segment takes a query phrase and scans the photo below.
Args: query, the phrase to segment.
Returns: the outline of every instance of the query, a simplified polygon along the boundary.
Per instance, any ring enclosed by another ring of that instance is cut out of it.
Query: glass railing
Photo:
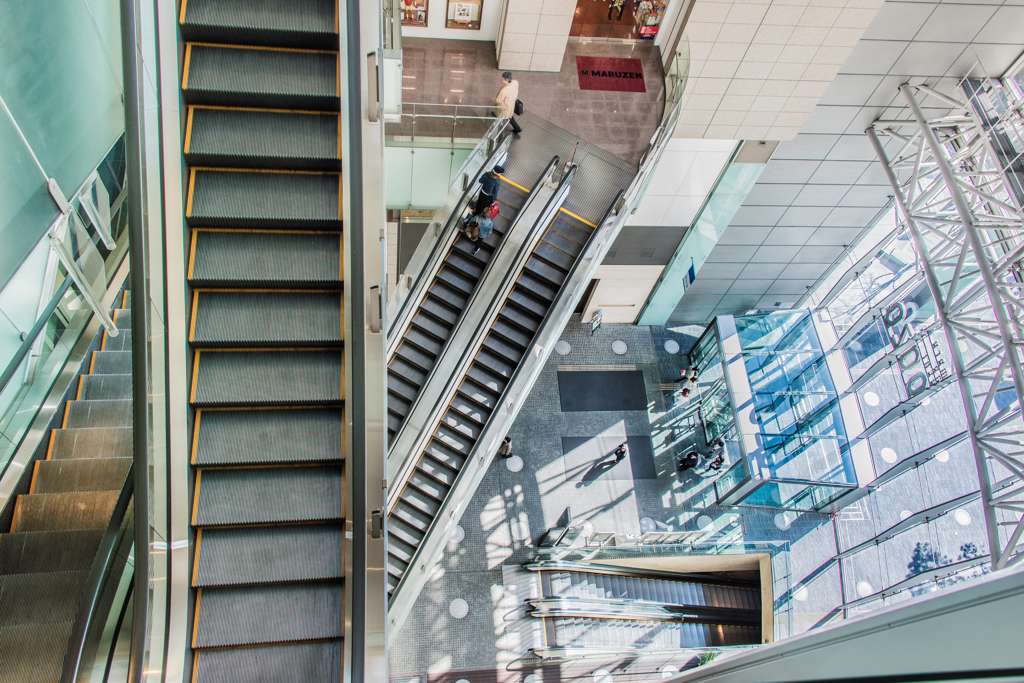
[[[403,103],[399,121],[385,123],[385,133],[389,146],[393,142],[415,142],[455,144],[459,142],[474,143],[487,135],[497,119],[493,114],[495,107],[483,105],[461,105],[410,103]]]

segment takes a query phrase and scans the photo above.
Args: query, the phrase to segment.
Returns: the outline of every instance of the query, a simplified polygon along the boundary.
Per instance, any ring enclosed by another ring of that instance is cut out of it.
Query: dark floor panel
[[[562,412],[639,410],[647,410],[647,399],[643,371],[562,371],[557,373],[561,406]]]

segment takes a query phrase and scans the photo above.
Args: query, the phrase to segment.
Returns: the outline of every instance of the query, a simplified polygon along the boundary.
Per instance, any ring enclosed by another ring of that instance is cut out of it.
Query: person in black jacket
[[[495,165],[491,171],[482,175],[478,182],[482,185],[474,210],[474,215],[482,215],[486,209],[493,203],[500,187],[500,179],[504,171],[503,167],[499,165]]]

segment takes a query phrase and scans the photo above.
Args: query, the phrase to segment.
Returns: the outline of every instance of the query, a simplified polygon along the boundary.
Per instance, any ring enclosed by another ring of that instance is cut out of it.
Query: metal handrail
[[[525,203],[506,232],[506,236],[499,244],[498,248],[489,260],[478,281],[484,283],[499,259],[499,254],[510,241],[506,238],[518,227],[520,218],[526,215],[528,209],[539,194],[538,190],[557,169],[560,158],[556,155],[531,189]],[[412,418],[423,397],[429,394],[427,388],[439,373],[447,375],[441,358],[438,358],[421,385],[421,389],[407,411],[405,420],[389,446],[389,455],[393,452],[401,453],[407,450],[402,446],[403,436],[410,424],[415,422]],[[452,333],[445,345],[445,350],[453,347],[450,341],[458,338],[461,329],[468,317],[469,311],[474,310],[474,303],[480,296],[483,288],[478,286],[464,305],[458,319],[452,329]],[[433,423],[443,406],[434,405],[430,415],[422,424]],[[402,338],[398,336],[388,348],[388,361],[392,356]],[[421,452],[422,434],[419,442],[406,451],[410,455]],[[449,377],[445,376],[443,381],[447,382]],[[459,349],[460,355],[465,349]],[[405,324],[402,331],[404,336]]]
[[[72,283],[72,278],[67,276],[58,289],[29,332],[14,356],[0,376],[0,393],[2,393],[16,372],[21,363],[31,350],[50,317],[56,309],[65,293]]]
[[[761,610],[726,607],[715,607],[706,605],[665,603],[646,600],[624,600],[581,597],[553,596],[554,597],[531,598],[526,601],[532,608],[526,613],[537,618],[557,617],[609,619],[638,619],[648,621],[683,623],[688,622],[739,625],[761,625]]]
[[[440,258],[454,237],[458,220],[473,196],[480,176],[495,163],[506,150],[505,140],[501,141],[468,182],[460,198],[440,231],[421,267],[414,287],[410,287],[405,297],[398,305],[398,310],[392,314],[389,310],[386,314],[388,357],[392,355],[394,346],[404,333],[415,307],[409,302],[417,302],[422,298],[425,287],[439,267]],[[493,137],[489,136],[479,144],[483,144],[487,139],[499,140],[508,122],[498,128]],[[386,306],[391,307],[392,303],[388,301]],[[461,170],[458,177],[463,177]],[[417,258],[414,253],[413,262]],[[393,296],[399,296],[398,291]]]
[[[113,567],[122,525],[126,517],[133,498],[135,481],[134,463],[130,466],[107,525],[101,538],[98,549],[87,579],[83,595],[74,622],[60,677],[60,683],[75,683],[78,676],[87,642],[93,630],[94,618],[101,598],[101,594]]]

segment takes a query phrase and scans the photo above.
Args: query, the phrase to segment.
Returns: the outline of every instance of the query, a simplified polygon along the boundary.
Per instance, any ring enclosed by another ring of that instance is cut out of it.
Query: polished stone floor
[[[513,74],[520,84],[520,97],[528,111],[613,154],[634,165],[638,163],[661,119],[664,105],[664,76],[657,48],[650,42],[627,44],[570,38],[559,73],[518,71]],[[501,86],[501,73],[498,69],[494,43],[481,41],[406,38],[403,42],[403,103],[417,103],[459,105],[488,105]],[[647,92],[638,93],[580,90],[576,69],[576,55],[585,56],[635,58],[642,61]]]

